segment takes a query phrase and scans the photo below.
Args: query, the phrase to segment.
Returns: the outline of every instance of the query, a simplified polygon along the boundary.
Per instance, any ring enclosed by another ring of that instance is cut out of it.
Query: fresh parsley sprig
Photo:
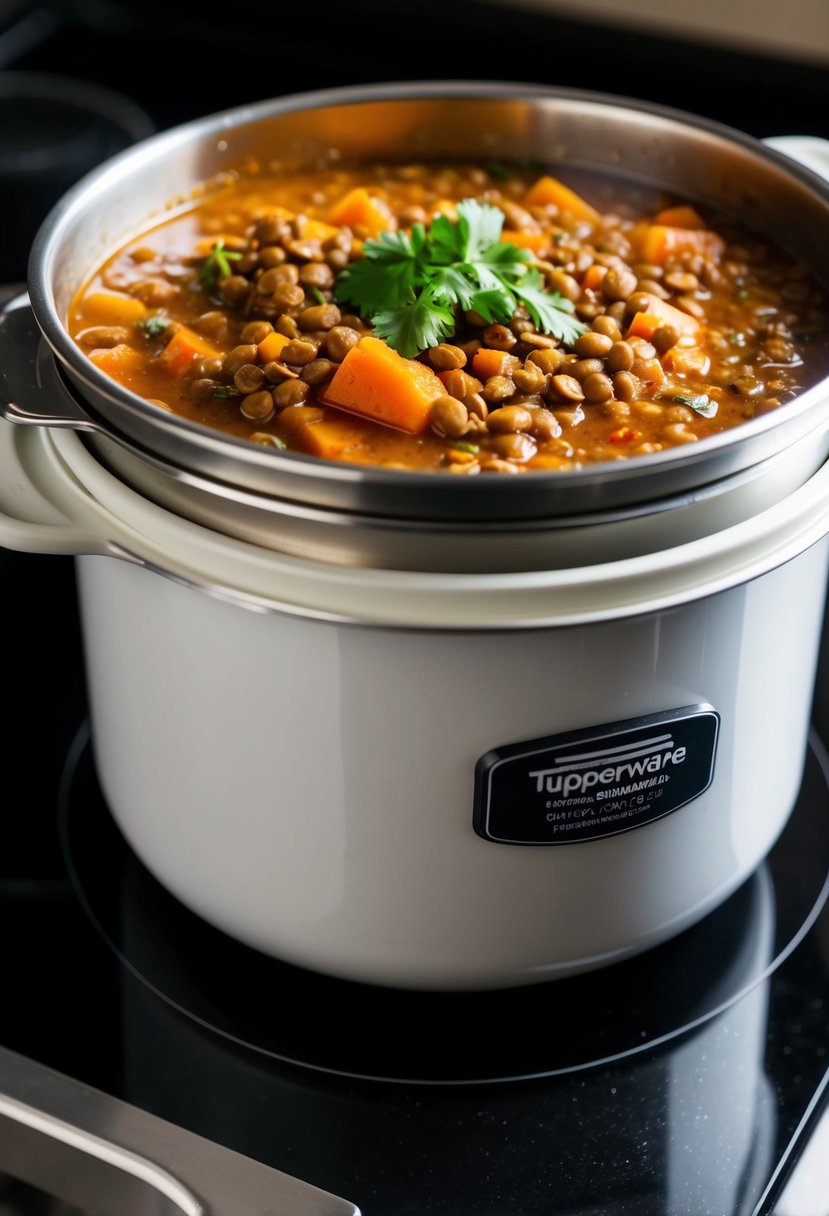
[[[215,286],[220,279],[229,277],[232,273],[230,262],[241,259],[242,253],[225,248],[223,239],[219,239],[215,243],[213,248],[199,270],[199,279],[205,287]]]
[[[364,243],[362,260],[350,264],[338,277],[333,294],[339,302],[352,304],[374,327],[376,334],[405,357],[410,358],[450,337],[457,327],[456,309],[476,312],[489,323],[507,323],[522,303],[539,332],[550,334],[569,344],[586,330],[572,315],[573,303],[558,293],[546,291],[540,271],[530,265],[532,253],[501,239],[504,217],[499,209],[473,199],[466,199],[457,204],[455,222],[445,215],[437,216],[427,230],[422,223],[413,225],[410,231],[384,232]]]

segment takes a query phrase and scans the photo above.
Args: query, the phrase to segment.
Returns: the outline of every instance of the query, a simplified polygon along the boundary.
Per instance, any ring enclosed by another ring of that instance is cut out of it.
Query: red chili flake
[[[610,434],[609,439],[610,443],[629,443],[633,442],[641,437],[642,433],[628,426],[623,426]]]

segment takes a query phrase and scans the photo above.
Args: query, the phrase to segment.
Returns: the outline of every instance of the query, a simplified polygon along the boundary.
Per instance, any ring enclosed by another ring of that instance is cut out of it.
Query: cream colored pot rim
[[[547,571],[489,574],[452,574],[344,567],[271,551],[218,534],[149,502],[103,468],[73,432],[17,427],[0,420],[0,543],[28,551],[96,554],[129,560],[215,597],[255,611],[288,613],[316,619],[402,629],[464,631],[532,629],[577,625],[636,616],[667,610],[742,585],[793,559],[829,533],[829,461],[801,487],[774,506],[712,536],[647,555],[596,565]]]

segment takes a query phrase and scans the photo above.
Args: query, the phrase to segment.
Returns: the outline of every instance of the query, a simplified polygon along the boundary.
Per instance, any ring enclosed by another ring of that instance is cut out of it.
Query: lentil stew
[[[534,165],[409,164],[318,168],[278,178],[240,180],[164,220],[112,256],[77,294],[68,313],[70,334],[97,366],[146,400],[192,421],[259,444],[339,461],[464,475],[575,468],[693,443],[779,407],[829,372],[829,312],[825,293],[807,267],[738,223],[675,198],[588,173],[557,176]]]

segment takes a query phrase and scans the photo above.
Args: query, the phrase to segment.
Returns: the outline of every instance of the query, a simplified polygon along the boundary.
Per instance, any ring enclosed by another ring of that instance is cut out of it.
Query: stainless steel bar
[[[359,1209],[348,1201],[232,1151],[13,1052],[0,1048],[0,1170],[78,1207],[91,1216],[359,1216]]]

